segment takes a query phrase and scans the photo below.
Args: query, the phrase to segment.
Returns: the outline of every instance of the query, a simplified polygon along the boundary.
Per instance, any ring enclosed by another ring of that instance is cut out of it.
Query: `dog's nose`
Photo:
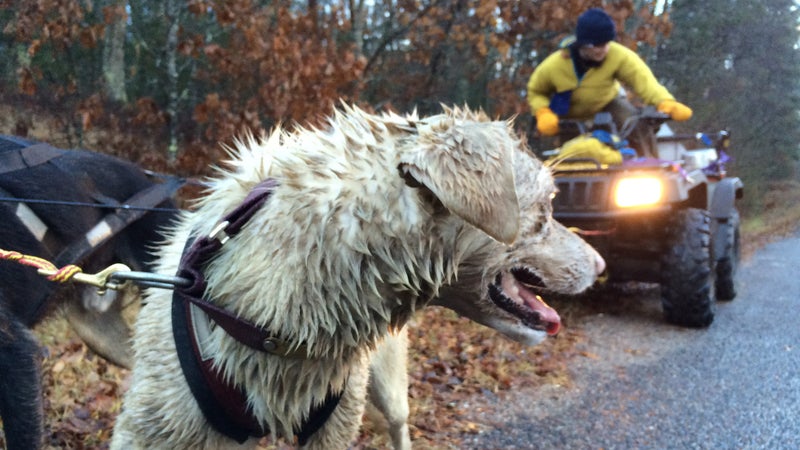
[[[600,253],[596,253],[595,258],[596,274],[599,275],[603,274],[606,268],[606,264],[604,260],[599,254]]]

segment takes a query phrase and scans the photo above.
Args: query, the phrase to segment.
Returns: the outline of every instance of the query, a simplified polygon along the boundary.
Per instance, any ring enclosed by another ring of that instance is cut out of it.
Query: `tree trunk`
[[[179,104],[177,59],[178,45],[178,35],[180,19],[180,10],[181,6],[179,0],[166,0],[165,9],[168,25],[167,38],[165,48],[167,75],[167,95],[168,99],[167,110],[169,121],[169,135],[168,160],[171,162],[176,159],[178,147],[177,130],[177,119]]]
[[[348,4],[350,13],[351,27],[351,31],[355,47],[356,57],[362,57],[364,54],[364,42],[363,37],[365,22],[365,9],[363,0],[348,0]]]
[[[103,74],[105,81],[107,91],[111,99],[127,104],[125,68],[125,40],[127,15],[125,11],[126,0],[114,0],[109,7],[113,9],[113,22],[109,24],[106,28],[105,44],[103,52]]]

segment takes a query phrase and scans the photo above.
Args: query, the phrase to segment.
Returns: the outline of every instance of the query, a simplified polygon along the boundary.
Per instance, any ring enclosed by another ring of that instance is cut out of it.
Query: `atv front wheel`
[[[712,292],[712,262],[710,244],[710,219],[707,211],[695,208],[688,208],[673,212],[666,230],[666,241],[661,263],[661,295],[663,311],[667,321],[677,325],[696,328],[707,327],[714,321],[714,304]]]
[[[734,209],[726,223],[716,223],[714,233],[714,246],[723,246],[715,250],[716,264],[716,273],[715,292],[717,300],[732,300],[736,297],[735,282],[735,277],[740,258],[740,219],[738,211]]]

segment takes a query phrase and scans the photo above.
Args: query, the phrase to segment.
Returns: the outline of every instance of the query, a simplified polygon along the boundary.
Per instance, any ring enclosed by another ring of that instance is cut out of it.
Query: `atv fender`
[[[734,209],[734,202],[743,196],[743,183],[737,176],[720,180],[714,187],[714,191],[709,210],[712,219],[717,220],[725,220],[729,218]]]
[[[715,186],[709,210],[712,222],[711,230],[712,240],[717,245],[712,245],[714,261],[718,261],[726,255],[727,248],[723,243],[730,232],[728,226],[734,226],[738,228],[738,219],[736,224],[727,224],[734,214],[738,217],[734,204],[735,200],[743,196],[743,183],[739,178],[735,177],[721,179]]]

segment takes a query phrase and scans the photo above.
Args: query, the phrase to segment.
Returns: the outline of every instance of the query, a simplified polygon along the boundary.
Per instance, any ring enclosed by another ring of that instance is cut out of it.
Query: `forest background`
[[[739,204],[744,220],[745,252],[767,234],[794,229],[800,216],[798,169],[800,63],[797,2],[790,0],[318,0],[292,1],[239,0],[0,0],[0,133],[28,136],[64,148],[83,148],[121,156],[150,169],[192,177],[208,174],[208,167],[224,158],[222,145],[247,130],[266,130],[278,123],[317,124],[342,99],[372,111],[436,113],[443,104],[466,104],[500,118],[514,117],[519,133],[528,133],[532,122],[525,97],[525,85],[534,67],[574,30],[576,17],[588,7],[603,7],[616,20],[620,42],[637,51],[678,99],[694,108],[694,118],[671,126],[685,132],[729,130],[732,137],[730,173],[745,180],[745,196]],[[459,399],[472,394],[484,395],[530,383],[567,383],[564,359],[575,355],[581,336],[576,317],[565,312],[565,330],[558,340],[527,350],[471,323],[437,312],[424,312],[425,329],[412,327],[412,438],[428,448],[458,448],[459,435],[480,431],[480,425],[460,419]],[[44,365],[50,448],[104,448],[119,405],[119,394],[125,390],[126,373],[95,357],[60,323],[39,333],[49,352]],[[355,448],[374,448],[386,443],[364,434]]]

